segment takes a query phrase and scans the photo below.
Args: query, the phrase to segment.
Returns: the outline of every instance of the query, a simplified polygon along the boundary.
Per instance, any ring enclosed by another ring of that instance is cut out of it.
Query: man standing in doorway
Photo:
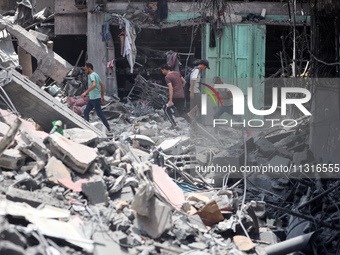
[[[179,116],[183,117],[184,113],[184,107],[185,101],[184,94],[184,90],[183,88],[185,84],[185,80],[181,75],[180,73],[176,71],[172,71],[171,67],[170,67],[166,64],[165,64],[161,66],[161,70],[162,72],[165,76],[165,80],[167,84],[169,87],[169,100],[167,104],[163,108],[166,115],[172,125],[171,128],[174,129],[178,129],[178,127],[173,117],[174,107],[176,107],[179,114]]]
[[[186,114],[192,119],[194,119],[196,114],[197,110],[201,108],[201,96],[199,88],[199,84],[201,80],[201,72],[206,70],[207,68],[210,69],[208,60],[201,60],[198,64],[197,68],[193,70],[190,76],[190,106],[193,108]]]
[[[93,65],[90,63],[86,63],[85,66],[85,71],[88,75],[88,88],[81,96],[83,99],[88,93],[89,95],[89,101],[84,111],[84,117],[86,121],[89,121],[89,115],[90,111],[94,108],[99,118],[100,118],[107,129],[109,134],[111,133],[111,130],[106,118],[102,111],[101,106],[100,104],[105,102],[104,95],[105,90],[105,86],[103,82],[101,80],[98,74],[93,71]]]

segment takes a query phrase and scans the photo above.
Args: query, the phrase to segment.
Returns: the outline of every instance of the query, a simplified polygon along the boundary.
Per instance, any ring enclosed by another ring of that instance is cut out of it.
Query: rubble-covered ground
[[[63,129],[63,135],[57,132],[50,134],[36,129],[32,121],[19,118],[7,110],[1,110],[0,123],[0,165],[1,169],[0,182],[1,196],[0,200],[1,228],[0,254],[205,254],[286,254],[296,252],[300,254],[338,254],[338,241],[339,235],[338,180],[311,169],[319,167],[308,147],[308,119],[301,119],[295,128],[252,128],[252,135],[246,139],[241,129],[226,127],[215,128],[203,126],[199,122],[190,124],[183,118],[176,118],[180,130],[169,130],[170,123],[165,121],[163,111],[151,106],[142,100],[126,100],[124,104],[108,98],[107,104],[103,108],[114,131],[113,135],[106,138],[100,137],[93,131],[79,128]],[[94,113],[90,118],[93,125],[103,130],[103,126]],[[242,167],[248,166],[248,171],[235,172]]]

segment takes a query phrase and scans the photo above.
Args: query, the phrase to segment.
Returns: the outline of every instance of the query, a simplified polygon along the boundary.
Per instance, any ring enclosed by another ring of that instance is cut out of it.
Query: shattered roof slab
[[[30,117],[37,123],[48,133],[52,127],[52,121],[60,119],[67,128],[72,128],[77,127],[94,131],[99,137],[103,137],[106,135],[86,121],[81,117],[72,111],[65,105],[61,103],[28,79],[21,75],[13,69],[0,71],[0,86],[2,86],[18,112],[26,117]]]

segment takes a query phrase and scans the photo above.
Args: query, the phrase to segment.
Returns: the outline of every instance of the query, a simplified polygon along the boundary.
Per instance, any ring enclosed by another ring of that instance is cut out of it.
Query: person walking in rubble
[[[99,76],[93,69],[93,65],[90,63],[86,63],[85,66],[85,73],[88,74],[88,88],[85,92],[81,94],[82,99],[83,98],[88,94],[89,94],[89,101],[84,111],[84,117],[86,121],[89,121],[89,115],[90,111],[94,108],[99,118],[100,118],[107,129],[108,130],[108,134],[111,134],[111,130],[107,120],[101,109],[101,103],[104,103],[105,101],[104,97],[105,87],[104,83],[101,80]]]
[[[191,119],[195,119],[195,117],[197,110],[201,108],[201,96],[199,88],[199,84],[201,80],[201,72],[206,70],[207,68],[210,69],[209,65],[209,61],[204,59],[205,60],[200,60],[200,61],[197,66],[198,68],[195,69],[191,72],[190,77],[190,103],[191,109],[187,114]]]
[[[231,91],[226,88],[219,92],[219,93],[221,97],[222,104],[216,111],[213,116],[215,120],[216,119],[220,119],[219,118],[223,113],[227,112],[234,120],[238,122],[242,122],[242,120],[240,116],[238,115],[233,115],[233,96],[231,92]],[[222,80],[221,80],[220,76],[215,76],[212,82],[215,84],[223,84]],[[251,130],[247,127],[245,127],[245,129],[247,133],[247,136],[248,138],[251,134]]]
[[[184,90],[183,88],[185,84],[185,80],[181,75],[180,73],[176,71],[172,71],[171,67],[170,67],[166,64],[161,65],[161,70],[165,77],[166,84],[169,86],[169,99],[167,103],[163,108],[165,114],[170,122],[172,124],[171,129],[178,129],[178,127],[174,119],[173,115],[174,111],[174,107],[176,107],[178,112],[179,116],[183,117],[184,113],[184,107],[185,101],[184,94]]]

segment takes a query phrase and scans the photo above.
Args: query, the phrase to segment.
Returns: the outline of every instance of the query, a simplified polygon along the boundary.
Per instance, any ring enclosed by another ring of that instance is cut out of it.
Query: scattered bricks
[[[97,134],[91,130],[84,129],[78,128],[72,128],[70,129],[65,129],[63,135],[68,139],[72,140],[73,142],[89,146],[90,147],[96,147],[97,144],[99,139]]]
[[[46,173],[48,180],[57,184],[59,184],[58,179],[67,179],[71,180],[71,176],[70,171],[61,161],[52,156],[49,160],[46,166]]]
[[[0,167],[1,167],[12,170],[18,170],[24,165],[26,157],[23,153],[16,149],[8,149],[4,151],[0,157]]]
[[[196,166],[199,166],[199,162],[196,160],[196,156],[194,155],[180,155],[176,156],[173,156],[172,159],[173,163],[178,167],[183,167],[183,170],[188,173],[192,176],[196,176]]]
[[[82,191],[86,196],[88,199],[90,204],[94,205],[99,203],[103,203],[107,204],[108,203],[108,199],[106,187],[103,181],[95,181],[97,182],[92,182],[82,183]]]
[[[6,199],[16,202],[23,202],[28,204],[32,206],[33,207],[37,207],[42,204],[50,205],[53,206],[61,208],[64,207],[64,202],[57,199],[38,190],[36,191],[30,192],[32,191],[27,191],[11,187],[7,190],[6,195]]]
[[[270,158],[276,153],[276,149],[273,144],[269,142],[266,138],[262,137],[255,142],[255,143],[260,152],[266,157]]]
[[[272,135],[265,137],[267,140],[273,144],[293,134],[293,132],[289,131],[291,132],[285,132]]]
[[[70,167],[73,170],[79,173],[85,173],[89,168],[97,157],[97,153],[94,149],[84,145],[75,143],[75,142],[69,140],[62,136],[58,132],[48,136],[47,140],[48,140],[52,154],[53,154],[59,159],[63,161],[63,163]]]

